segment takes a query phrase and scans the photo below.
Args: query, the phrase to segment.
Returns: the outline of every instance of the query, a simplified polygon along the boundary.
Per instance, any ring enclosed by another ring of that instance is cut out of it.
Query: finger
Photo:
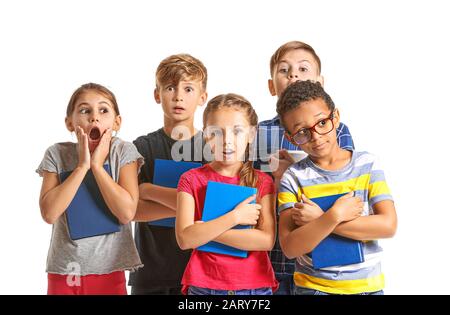
[[[312,201],[307,197],[305,196],[307,195],[303,194],[301,196],[302,201],[306,204],[308,204],[314,206],[317,204]]]
[[[292,163],[296,162],[295,161],[293,157],[287,150],[283,149],[279,151],[279,158],[282,159],[290,161]]]
[[[354,191],[351,191],[349,192],[343,196],[338,199],[348,199],[354,197]]]
[[[256,195],[256,194],[249,197],[240,203],[239,205],[243,205],[248,204],[254,200],[256,199]]]
[[[294,204],[294,209],[302,209],[304,208],[304,204],[300,202],[298,202]]]

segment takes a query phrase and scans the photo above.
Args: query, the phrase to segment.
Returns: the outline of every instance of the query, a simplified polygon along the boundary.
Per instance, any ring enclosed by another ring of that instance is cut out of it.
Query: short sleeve
[[[177,192],[185,192],[193,196],[194,196],[194,170],[191,170],[186,172],[180,177],[177,188]]]
[[[372,208],[374,204],[384,200],[393,200],[391,193],[386,181],[384,172],[381,165],[380,160],[375,156],[374,159],[370,174],[370,178],[368,191],[369,205]]]
[[[298,197],[299,187],[296,181],[292,172],[288,170],[283,175],[280,181],[278,196],[278,212],[280,213],[285,210],[293,207],[296,202],[298,202]]]
[[[258,172],[259,181],[260,183],[258,187],[258,193],[260,198],[262,198],[267,195],[270,194],[274,194],[275,192],[275,188],[274,183],[271,177],[268,175],[262,172]]]
[[[139,153],[134,144],[133,144],[129,142],[123,142],[123,145],[120,156],[119,165],[120,168],[128,164],[135,162],[137,162],[138,166],[138,174],[140,171],[143,164],[144,166],[144,159],[140,153]]]
[[[53,145],[47,149],[41,162],[36,171],[41,177],[43,176],[43,172],[45,171],[53,173],[58,173],[57,160],[57,149],[55,145]]]

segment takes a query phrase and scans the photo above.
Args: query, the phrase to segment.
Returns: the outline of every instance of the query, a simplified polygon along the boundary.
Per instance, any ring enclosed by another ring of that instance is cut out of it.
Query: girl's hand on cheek
[[[78,167],[79,167],[86,170],[90,169],[91,162],[91,158],[89,150],[88,141],[88,137],[87,135],[81,127],[77,126],[75,130],[76,136],[77,136],[78,144],[77,151],[78,149]]]

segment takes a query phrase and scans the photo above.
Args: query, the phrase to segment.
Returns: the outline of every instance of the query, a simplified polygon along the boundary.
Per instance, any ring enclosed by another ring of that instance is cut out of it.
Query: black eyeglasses
[[[333,123],[334,115],[333,111],[329,116],[329,117],[319,121],[313,126],[309,128],[302,128],[292,136],[286,131],[285,133],[289,140],[299,146],[304,144],[310,141],[312,137],[312,133],[313,131],[320,135],[324,135],[330,133],[334,128],[334,121]]]

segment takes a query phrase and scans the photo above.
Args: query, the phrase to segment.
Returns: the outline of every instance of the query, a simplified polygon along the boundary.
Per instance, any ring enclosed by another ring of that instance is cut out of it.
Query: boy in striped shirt
[[[282,250],[288,258],[296,258],[296,266],[294,276],[295,294],[383,294],[384,277],[381,271],[380,256],[382,249],[375,240],[394,236],[398,224],[393,200],[378,161],[373,154],[340,148],[336,139],[336,128],[339,124],[340,115],[332,100],[319,83],[310,81],[299,81],[290,85],[282,94],[277,103],[277,110],[289,141],[308,154],[306,158],[288,168],[281,179],[278,196],[279,226],[279,237]],[[332,233],[341,236],[362,242],[364,262],[356,264],[315,269],[309,254],[320,242]],[[329,210],[325,212],[309,199],[330,196],[345,194],[336,200]]]

